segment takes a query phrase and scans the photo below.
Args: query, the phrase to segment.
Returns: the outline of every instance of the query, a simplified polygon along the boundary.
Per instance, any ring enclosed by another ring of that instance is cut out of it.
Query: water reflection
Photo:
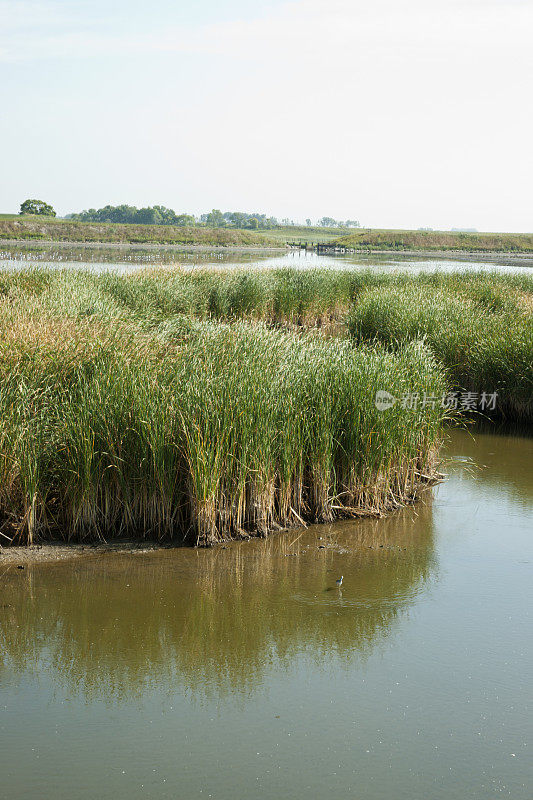
[[[482,800],[502,792],[515,800],[530,800],[533,777],[531,716],[533,633],[528,603],[532,575],[533,439],[454,430],[448,443],[449,479],[427,495],[428,501],[382,520],[324,526],[210,551],[176,550],[129,556],[113,554],[18,570],[0,568],[0,799],[60,800],[106,798],[261,798],[360,797],[366,800]],[[334,580],[343,573],[345,579],[339,592]]]
[[[164,245],[138,245],[65,243],[7,245],[0,242],[0,267],[9,268],[35,265],[46,268],[85,267],[100,270],[110,269],[127,270],[153,266],[180,265],[198,266],[245,265],[259,265],[264,261],[279,258],[285,258],[286,254],[284,249],[274,251],[260,248],[241,249],[200,247],[192,248]]]
[[[533,507],[533,440],[530,430],[521,431],[515,426],[498,425],[488,421],[480,426],[471,426],[466,435],[463,429],[451,430],[448,436],[449,440],[447,449],[450,454],[450,466],[457,477],[466,476],[478,489],[489,495],[495,492],[506,495],[526,508]]]
[[[112,270],[127,271],[145,266],[166,266],[179,264],[186,267],[223,267],[230,268],[242,266],[261,268],[293,267],[300,268],[368,268],[405,271],[441,271],[496,269],[502,271],[530,273],[533,262],[533,255],[462,253],[432,254],[378,253],[318,254],[314,251],[296,250],[253,248],[211,248],[207,246],[193,247],[151,244],[137,245],[123,244],[61,243],[48,243],[8,244],[0,242],[0,269],[36,265],[47,268],[86,267],[97,270]]]
[[[430,496],[426,502],[380,521],[347,522],[274,536],[266,540],[237,543],[215,550],[176,549],[135,555],[109,554],[60,563],[35,565],[23,571],[12,568],[3,573],[0,594],[0,672],[19,679],[29,672],[46,673],[54,684],[89,698],[103,697],[113,702],[145,692],[149,687],[181,684],[184,690],[204,696],[253,692],[262,682],[266,669],[287,667],[302,653],[319,665],[331,665],[332,660],[349,663],[367,655],[394,631],[396,622],[403,615],[435,569]],[[336,588],[335,579],[344,574],[343,589]]]

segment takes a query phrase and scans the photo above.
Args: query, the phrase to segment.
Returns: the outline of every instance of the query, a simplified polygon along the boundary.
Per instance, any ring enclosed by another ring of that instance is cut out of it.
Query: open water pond
[[[88,268],[100,271],[107,270],[129,271],[138,268],[179,265],[189,269],[200,268],[232,269],[238,267],[267,269],[288,267],[299,268],[375,269],[387,271],[420,271],[493,270],[532,274],[533,255],[493,254],[463,254],[451,252],[441,255],[394,253],[352,253],[318,254],[314,251],[298,250],[273,250],[196,247],[189,248],[164,245],[134,245],[50,243],[9,244],[0,242],[0,269],[19,268],[34,266],[53,268]]]

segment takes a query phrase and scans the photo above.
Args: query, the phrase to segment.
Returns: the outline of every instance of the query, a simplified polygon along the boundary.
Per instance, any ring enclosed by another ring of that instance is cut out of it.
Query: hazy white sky
[[[258,211],[299,220],[327,215],[342,219],[354,218],[371,227],[476,227],[481,230],[533,230],[533,0],[261,0],[188,0],[0,0],[0,212],[15,211],[27,196],[51,201],[60,214],[106,204],[167,205],[178,211],[198,213],[210,209]]]

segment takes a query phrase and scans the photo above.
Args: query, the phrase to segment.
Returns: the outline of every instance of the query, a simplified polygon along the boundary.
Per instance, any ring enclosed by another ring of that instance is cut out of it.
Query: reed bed
[[[355,342],[379,341],[394,349],[410,341],[422,340],[445,367],[450,388],[472,392],[477,395],[497,393],[496,408],[484,411],[491,416],[501,416],[514,421],[529,422],[533,421],[533,338],[532,293],[524,291],[525,285],[508,280],[494,285],[485,280],[466,281],[452,292],[437,285],[412,284],[397,288],[387,287],[369,290],[361,296],[349,315],[348,327]]]
[[[172,292],[162,279],[160,295],[135,280],[77,272],[47,273],[26,271],[3,276],[0,284],[0,512],[2,537],[30,543],[38,538],[80,539],[123,535],[178,539],[204,544],[338,517],[380,514],[415,497],[420,486],[434,477],[444,413],[439,406],[416,413],[398,405],[384,413],[375,408],[375,393],[382,388],[400,397],[409,391],[440,395],[446,389],[443,373],[429,349],[416,341],[391,352],[379,344],[356,346],[350,341],[270,327],[262,322],[199,320],[171,302]]]
[[[151,268],[136,271],[126,276],[113,273],[94,276],[95,288],[121,307],[137,315],[183,313],[203,319],[233,320],[238,319],[258,319],[267,323],[302,327],[321,326],[331,322],[343,321],[354,303],[372,289],[395,289],[425,287],[472,301],[482,309],[516,311],[524,310],[533,299],[533,277],[522,274],[506,274],[494,271],[409,273],[381,272],[369,269],[306,269],[284,268],[267,270],[249,269],[220,270],[208,269],[186,270],[178,267],[165,269]]]
[[[510,418],[532,419],[532,283],[529,277],[488,273],[391,274],[352,270],[190,271],[179,269],[146,269],[125,275],[74,270],[23,269],[2,273],[0,284],[0,538],[28,542],[52,536],[76,539],[125,535],[180,539],[205,544],[348,515],[379,514],[415,497],[420,485],[433,478],[445,412],[439,404],[414,411],[400,403],[383,412],[375,407],[375,393],[383,389],[399,399],[408,395],[441,397],[450,386],[500,393],[498,409]],[[344,328],[345,336],[324,336],[330,323]]]
[[[162,280],[160,271],[138,273],[129,281],[126,297],[123,283],[114,276],[106,277],[106,289],[115,300],[137,314],[149,309],[149,314],[180,312],[203,319],[234,320],[238,319],[261,320],[269,325],[295,329],[316,327],[339,337],[350,333],[355,342],[378,340],[391,349],[401,342],[423,340],[446,369],[448,388],[478,395],[498,394],[494,410],[489,403],[478,409],[485,415],[529,423],[533,418],[533,279],[529,275],[501,273],[495,271],[412,273],[388,273],[365,270],[311,270],[281,269],[272,271],[197,272],[167,271]]]
[[[355,272],[340,270],[301,270],[293,269],[257,270],[224,270],[200,269],[191,271],[175,268],[166,270],[154,269],[140,270],[126,277],[111,273],[98,277],[98,289],[107,294],[113,302],[136,315],[166,315],[180,313],[203,319],[230,321],[241,319],[260,320],[270,324],[309,327],[343,319],[360,285],[360,280]]]
[[[46,307],[69,316],[116,315],[147,319],[182,314],[201,319],[232,321],[239,319],[260,320],[268,324],[298,327],[311,327],[344,320],[352,305],[373,289],[404,289],[425,287],[470,300],[481,309],[513,312],[530,311],[533,303],[533,278],[526,274],[506,274],[494,271],[413,273],[349,269],[306,269],[284,268],[267,270],[255,269],[187,269],[179,267],[150,267],[123,274],[115,272],[98,273],[87,270],[50,270],[29,267],[22,270],[9,270],[0,276],[0,297],[10,297],[43,295],[42,301]]]

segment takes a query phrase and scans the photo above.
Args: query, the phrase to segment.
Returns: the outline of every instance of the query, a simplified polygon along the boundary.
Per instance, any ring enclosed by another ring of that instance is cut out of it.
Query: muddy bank
[[[141,554],[157,550],[169,549],[178,545],[161,544],[157,542],[126,540],[114,541],[91,544],[56,542],[48,542],[44,544],[29,546],[20,546],[0,547],[0,568],[5,565],[14,565],[24,567],[32,564],[63,561],[90,555],[109,553],[134,554]]]

